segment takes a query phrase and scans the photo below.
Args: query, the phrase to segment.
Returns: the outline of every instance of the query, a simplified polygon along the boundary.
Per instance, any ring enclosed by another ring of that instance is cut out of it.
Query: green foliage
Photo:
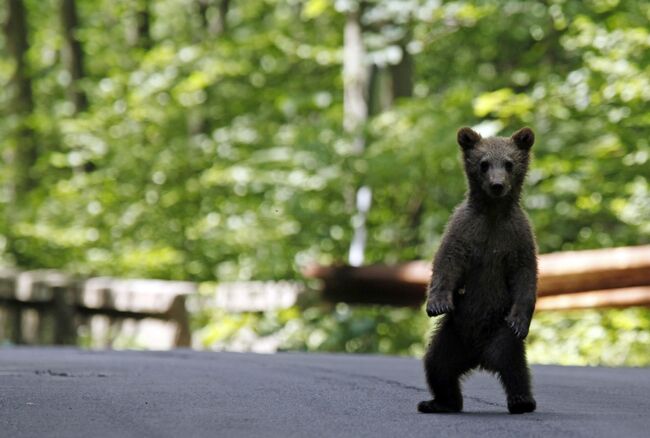
[[[222,311],[213,311],[197,320],[197,327],[201,327],[197,333],[201,344],[206,348],[221,349],[254,350],[262,348],[264,351],[289,350],[329,352],[374,353],[421,356],[423,349],[423,336],[425,332],[425,317],[419,314],[414,314],[412,309],[377,306],[358,307],[340,303],[334,306],[326,305],[314,305],[306,307],[295,306],[287,309],[257,313],[230,314]]]
[[[543,364],[555,363],[565,365],[650,366],[650,308],[630,308],[622,310],[609,310],[605,311],[587,310],[559,312],[542,312],[536,315],[531,326],[528,350],[528,356],[532,362]]]
[[[225,31],[216,35],[206,28],[196,0],[151,1],[151,48],[145,49],[135,41],[137,1],[77,0],[81,24],[77,34],[85,52],[86,75],[78,85],[88,94],[89,109],[77,115],[65,94],[70,78],[62,61],[62,38],[56,1],[25,0],[29,19],[30,64],[36,110],[25,121],[12,111],[10,78],[14,68],[3,41],[0,60],[0,138],[4,157],[21,144],[20,125],[32,127],[39,145],[34,174],[37,187],[11,202],[12,161],[0,163],[0,245],[2,261],[26,268],[59,268],[78,273],[213,281],[300,278],[300,267],[311,262],[332,263],[345,261],[351,234],[355,188],[364,183],[373,188],[373,203],[368,219],[367,262],[388,262],[432,257],[452,208],[459,202],[465,189],[454,138],[457,127],[473,124],[485,133],[507,135],[526,123],[534,128],[538,139],[525,197],[542,252],[650,243],[650,111],[649,6],[643,1],[459,1],[367,2],[361,14],[369,60],[386,76],[407,49],[413,60],[413,96],[377,106],[366,127],[366,151],[358,156],[342,128],[343,107],[342,50],[346,13],[359,7],[358,1],[304,0],[267,0],[230,2]],[[424,325],[400,310],[339,308],[302,313],[297,320],[304,333],[293,336],[287,347],[416,353],[421,342],[407,333],[410,324]],[[278,328],[295,320],[292,312],[243,317]],[[394,341],[384,341],[372,331],[382,325],[406,328]],[[237,326],[239,316],[223,317]]]
[[[541,251],[648,243],[650,153],[648,107],[648,8],[640,2],[622,1],[611,7],[599,2],[412,2],[397,10],[388,2],[371,3],[364,11],[369,55],[382,69],[399,59],[398,41],[405,41],[414,58],[414,95],[373,116],[367,128],[367,151],[357,156],[341,128],[342,108],[341,53],[346,9],[356,2],[231,2],[226,33],[216,36],[203,27],[195,1],[167,0],[151,3],[151,47],[148,51],[133,42],[135,3],[77,0],[82,21],[78,34],[86,54],[86,76],[81,85],[89,97],[90,109],[77,115],[66,98],[67,75],[59,57],[62,41],[56,21],[57,2],[27,2],[36,106],[31,122],[40,141],[36,188],[11,208],[6,197],[0,206],[13,209],[10,222],[0,223],[5,259],[26,267],[54,267],[76,272],[202,280],[297,278],[300,266],[311,261],[326,263],[345,260],[354,209],[354,188],[363,182],[373,188],[374,200],[369,219],[368,261],[373,262],[431,257],[452,207],[459,201],[465,188],[453,135],[459,126],[471,123],[494,133],[508,134],[523,124],[533,125],[539,138],[525,202],[535,225]],[[16,142],[15,120],[7,104],[0,128],[6,149]],[[6,91],[12,67],[5,57],[0,66],[0,82]],[[0,170],[5,185],[12,174],[7,163]],[[0,98],[6,104],[11,95],[5,91]]]
[[[319,305],[315,304],[264,313],[229,314],[222,311],[203,311],[196,316],[197,335],[204,348],[246,350],[262,347],[263,351],[284,350],[298,350],[316,352],[380,353],[421,357],[426,347],[428,333],[435,329],[436,319],[429,320],[421,309],[397,308],[378,306]],[[561,312],[540,312],[535,315],[527,342],[528,357],[531,363],[539,364],[627,366],[650,366],[650,309],[632,308],[621,310],[580,310]]]

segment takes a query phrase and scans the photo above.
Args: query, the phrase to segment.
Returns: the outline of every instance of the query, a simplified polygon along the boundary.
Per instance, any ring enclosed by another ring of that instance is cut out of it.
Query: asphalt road
[[[428,397],[420,362],[413,359],[352,355],[286,354],[266,355],[227,353],[205,353],[181,350],[170,352],[94,352],[71,349],[37,348],[0,348],[0,437],[213,437],[334,436],[357,437],[475,436],[522,437],[650,437],[650,369],[614,369],[540,366],[533,369],[538,409],[536,413],[514,416],[507,413],[503,392],[495,378],[483,373],[474,374],[464,384],[465,412],[460,414],[430,415],[416,413],[417,402]]]

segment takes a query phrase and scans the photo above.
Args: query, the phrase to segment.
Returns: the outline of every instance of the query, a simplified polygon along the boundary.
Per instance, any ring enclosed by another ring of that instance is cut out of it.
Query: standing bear
[[[520,205],[521,190],[528,169],[534,134],[530,128],[522,128],[510,137],[483,137],[466,126],[458,131],[457,140],[462,150],[468,189],[465,200],[456,208],[449,222],[434,260],[432,277],[429,284],[426,311],[430,317],[445,314],[432,339],[424,360],[427,383],[434,398],[419,403],[418,410],[424,413],[448,413],[461,411],[463,406],[460,378],[473,369],[479,367],[497,374],[506,392],[508,409],[511,414],[533,412],[537,406],[532,394],[530,374],[526,360],[524,340],[527,336],[536,301],[537,265],[535,240],[527,217]]]

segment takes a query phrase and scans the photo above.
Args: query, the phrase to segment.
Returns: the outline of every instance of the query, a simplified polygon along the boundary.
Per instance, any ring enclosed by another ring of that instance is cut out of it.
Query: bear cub
[[[434,399],[420,402],[417,409],[424,413],[448,413],[461,411],[463,406],[460,382],[462,376],[477,367],[497,374],[506,392],[508,409],[511,414],[531,412],[537,407],[531,391],[530,372],[526,361],[524,340],[527,336],[536,301],[537,265],[535,239],[527,217],[520,205],[521,190],[528,169],[534,134],[530,128],[522,128],[510,137],[483,137],[466,126],[458,131],[457,140],[461,148],[468,187],[466,198],[455,210],[449,221],[433,263],[433,271],[428,290],[426,312],[430,317],[445,314],[431,341],[424,359],[425,376]]]

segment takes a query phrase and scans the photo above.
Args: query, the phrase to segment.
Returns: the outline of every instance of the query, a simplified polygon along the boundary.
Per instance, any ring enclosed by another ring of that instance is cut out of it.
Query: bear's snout
[[[494,195],[499,196],[501,196],[503,193],[505,188],[503,183],[493,183],[490,185],[490,189]]]
[[[510,186],[508,182],[505,178],[489,178],[483,185],[484,189],[490,197],[494,198],[498,198],[506,196],[509,192]]]

